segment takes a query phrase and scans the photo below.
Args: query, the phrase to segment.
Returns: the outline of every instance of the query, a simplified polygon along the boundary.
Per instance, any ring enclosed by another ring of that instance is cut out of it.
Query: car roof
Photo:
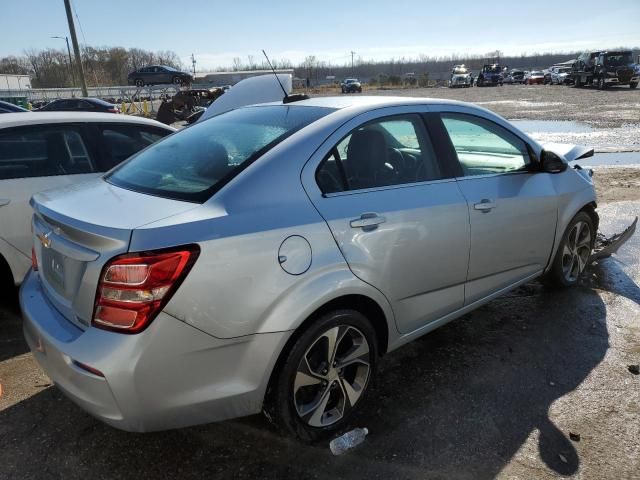
[[[335,110],[353,107],[373,107],[377,108],[398,106],[415,105],[441,105],[445,104],[456,105],[469,105],[465,103],[453,100],[437,99],[433,98],[409,97],[379,96],[359,96],[336,96],[316,97],[287,104],[290,105],[331,108]],[[283,104],[280,102],[274,102],[269,105]]]
[[[24,112],[28,111],[28,110],[20,106],[13,104],[12,103],[0,100],[0,107],[3,107],[9,110],[16,112]]]
[[[8,113],[0,115],[0,128],[38,124],[80,123],[110,123],[131,124],[146,125],[156,127],[160,127],[169,130],[175,131],[175,129],[157,121],[141,117],[108,113],[80,112],[31,112],[28,116],[21,112],[15,113]]]
[[[72,100],[83,100],[104,105],[113,105],[113,104],[102,99],[94,97],[73,97],[71,98],[59,98],[51,101],[50,103]]]

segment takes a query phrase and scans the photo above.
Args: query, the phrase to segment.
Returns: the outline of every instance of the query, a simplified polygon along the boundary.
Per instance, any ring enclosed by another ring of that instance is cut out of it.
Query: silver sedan
[[[557,288],[575,285],[590,256],[598,224],[593,183],[587,171],[568,167],[568,162],[590,154],[589,149],[554,144],[542,146],[497,115],[473,105],[441,100],[398,98],[339,97],[250,106],[223,113],[170,136],[91,182],[33,196],[33,266],[20,291],[26,338],[39,364],[68,397],[102,421],[128,431],[154,431],[220,420],[262,412],[283,430],[304,440],[315,440],[344,427],[355,410],[362,404],[381,356],[537,276]]]

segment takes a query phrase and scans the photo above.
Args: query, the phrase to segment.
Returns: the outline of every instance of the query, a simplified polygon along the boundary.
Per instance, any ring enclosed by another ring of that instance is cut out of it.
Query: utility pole
[[[350,52],[351,56],[351,60],[352,76],[354,73],[354,56],[356,52],[352,51]]]
[[[192,53],[191,57],[193,69],[194,80],[195,80],[196,70],[196,61],[194,57],[194,54]]]
[[[66,41],[67,51],[68,51],[69,65],[72,78],[72,86],[75,86],[75,77],[73,63],[72,59],[71,54],[68,37],[66,35],[65,37],[59,36],[52,36],[51,38],[61,39]]]
[[[86,82],[78,43],[76,35],[75,27],[71,11],[70,0],[64,0],[65,7],[72,43],[74,48],[74,52],[79,75],[81,84],[82,94],[83,97],[88,97]]]

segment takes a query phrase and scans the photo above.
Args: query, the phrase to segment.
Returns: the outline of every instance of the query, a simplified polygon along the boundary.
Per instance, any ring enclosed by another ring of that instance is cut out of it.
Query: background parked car
[[[362,89],[361,84],[359,80],[354,78],[348,78],[343,81],[341,85],[341,89],[342,93],[361,93]]]
[[[503,81],[505,82],[503,83],[515,84],[522,83],[524,82],[524,78],[525,72],[521,70],[515,70],[515,69],[510,71]]]
[[[138,117],[97,113],[34,113],[27,114],[11,113],[0,115],[0,283],[7,282],[19,284],[30,266],[32,240],[30,232],[31,209],[28,201],[34,193],[57,187],[75,184],[83,180],[95,177],[115,166],[133,154],[176,130],[155,121]]]
[[[83,97],[81,98],[59,99],[50,102],[36,110],[39,112],[59,112],[63,111],[68,112],[91,112],[114,113],[120,113],[120,108],[118,105],[107,102],[98,98]]]
[[[0,101],[0,113],[9,113],[24,112],[28,112],[30,111],[20,106],[8,102],[2,101]]]
[[[452,69],[450,76],[450,80],[449,87],[451,88],[460,87],[464,87],[468,88],[473,86],[473,79],[470,71],[466,67],[465,65],[455,65]]]
[[[181,71],[169,66],[157,65],[152,66],[147,66],[133,72],[128,75],[128,84],[141,87],[145,85],[167,84],[184,85],[192,84],[193,76],[187,72]]]
[[[571,67],[553,67],[550,69],[551,77],[551,84],[560,85],[567,85],[573,83],[571,75],[572,69]]]
[[[477,78],[476,82],[476,86],[492,86],[503,85],[503,68],[498,64],[485,64],[482,68]]]
[[[529,85],[539,85],[544,84],[545,80],[545,74],[541,71],[532,71],[525,75],[524,80],[524,84]]]

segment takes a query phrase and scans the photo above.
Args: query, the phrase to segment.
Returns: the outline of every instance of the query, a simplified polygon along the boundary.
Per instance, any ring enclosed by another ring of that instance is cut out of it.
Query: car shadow
[[[548,410],[554,401],[576,388],[602,360],[609,346],[605,306],[592,284],[564,291],[552,292],[532,282],[384,357],[368,401],[352,423],[370,430],[365,444],[340,458],[332,456],[325,442],[306,446],[277,435],[262,416],[166,432],[133,435],[113,429],[87,415],[52,387],[0,412],[0,464],[11,474],[25,478],[44,474],[66,478],[111,478],[123,476],[166,477],[325,478],[494,478],[533,434],[537,441],[537,454],[551,471],[564,476],[577,472],[581,461],[567,434],[550,421]]]
[[[586,273],[584,280],[582,280],[583,284],[591,286],[625,297],[639,305],[640,305],[640,289],[624,270],[623,265],[616,257],[610,257],[604,259],[593,265],[590,268]]]

